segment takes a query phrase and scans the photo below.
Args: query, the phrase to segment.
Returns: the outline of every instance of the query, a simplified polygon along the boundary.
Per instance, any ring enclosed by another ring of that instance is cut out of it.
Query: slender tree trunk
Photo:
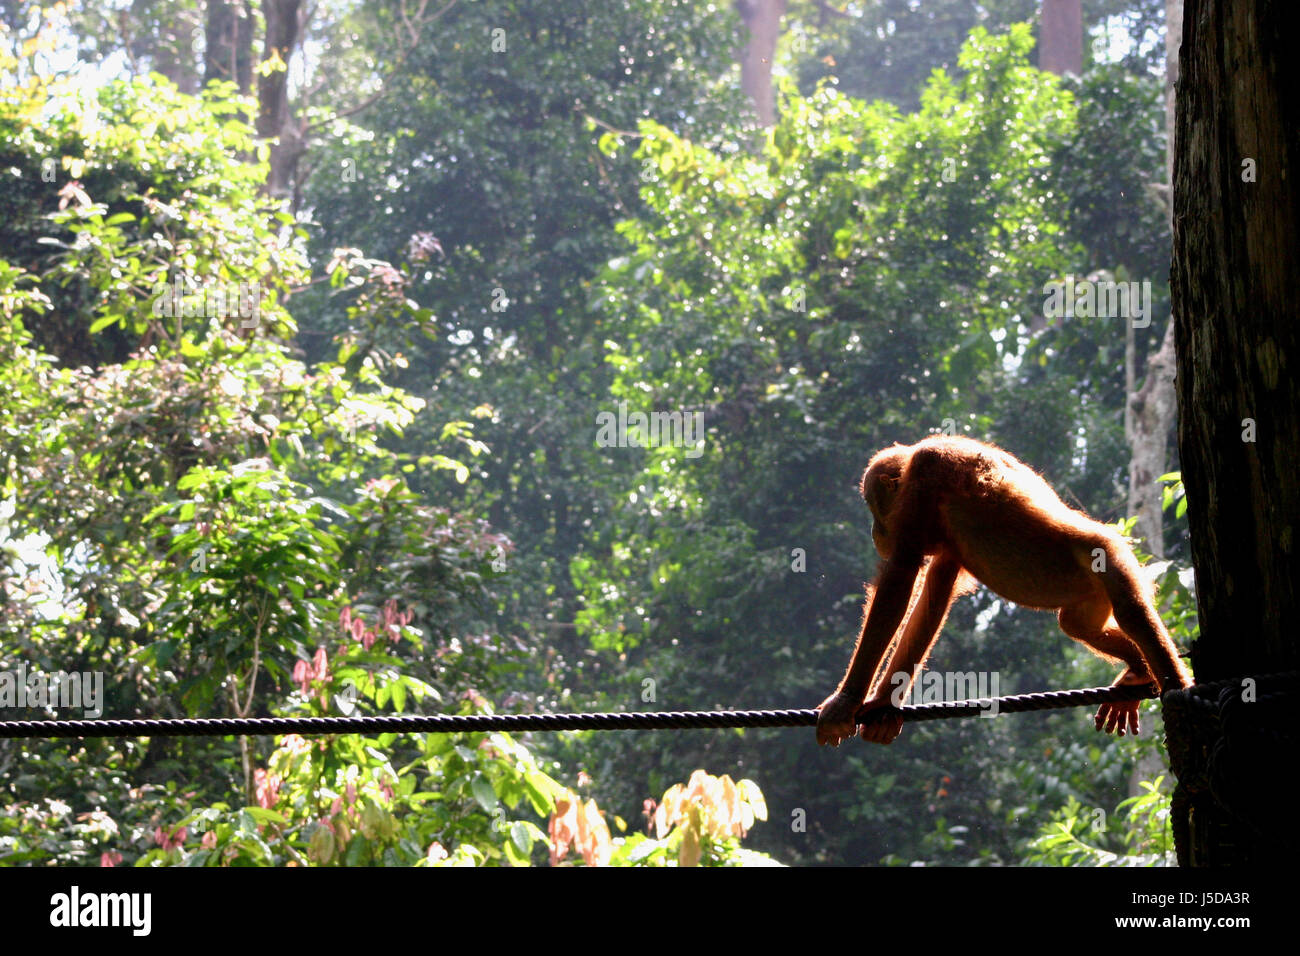
[[[1167,147],[1166,162],[1167,181],[1170,185],[1170,207],[1172,224],[1172,185],[1173,181],[1176,137],[1176,85],[1179,74],[1179,60],[1183,31],[1184,0],[1166,0],[1166,55],[1165,90]]]
[[[277,59],[284,64],[284,68],[269,71],[259,76],[258,89],[259,111],[256,130],[261,137],[279,140],[272,148],[267,190],[270,195],[283,198],[292,195],[298,165],[305,150],[301,129],[291,110],[288,97],[288,66],[298,42],[301,28],[301,0],[264,0],[263,7],[266,30],[264,62]]]
[[[208,0],[205,36],[206,46],[204,66],[204,84],[217,80],[235,81],[242,95],[251,90],[253,19],[244,0]]]
[[[748,32],[748,38],[741,55],[741,78],[742,88],[749,97],[761,125],[768,128],[776,122],[775,102],[771,76],[772,64],[781,30],[781,19],[787,8],[787,0],[736,0],[736,7]]]
[[[1146,380],[1140,390],[1135,390],[1136,336],[1132,323],[1128,325],[1126,347],[1127,384],[1126,435],[1131,451],[1130,483],[1127,513],[1137,516],[1136,534],[1144,540],[1146,549],[1157,558],[1165,555],[1160,489],[1155,480],[1167,470],[1167,443],[1177,415],[1175,389],[1175,322],[1172,315],[1158,349],[1148,360]],[[1176,142],[1174,97],[1182,29],[1182,0],[1166,0],[1166,71],[1167,181],[1171,183]],[[1170,200],[1168,206],[1172,231],[1172,204]]]
[[[147,39],[148,49],[155,70],[173,82],[181,92],[192,95],[197,94],[200,88],[199,64],[194,57],[193,42],[196,32],[203,22],[202,11],[179,6],[169,10],[161,17],[157,36]]]
[[[1081,74],[1083,61],[1083,33],[1082,0],[1043,0],[1041,10],[1039,45],[1039,69],[1061,75],[1066,73]]]

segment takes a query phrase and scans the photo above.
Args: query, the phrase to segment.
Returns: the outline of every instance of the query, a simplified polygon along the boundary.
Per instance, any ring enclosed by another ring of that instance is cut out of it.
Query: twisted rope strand
[[[428,715],[341,717],[285,717],[197,719],[128,719],[0,721],[0,739],[154,736],[204,736],[300,734],[342,734],[490,732],[550,732],[571,730],[676,730],[712,728],[806,727],[817,725],[816,709],[790,710],[708,711],[641,713],[626,712],[561,714]],[[899,707],[906,722],[1074,707],[1105,702],[1137,700],[1156,696],[1154,686],[1113,686]],[[870,720],[888,713],[893,708],[883,708],[870,715]]]

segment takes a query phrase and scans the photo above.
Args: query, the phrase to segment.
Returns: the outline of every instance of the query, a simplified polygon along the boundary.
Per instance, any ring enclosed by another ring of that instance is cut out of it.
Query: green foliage
[[[36,346],[75,364],[122,359],[141,340],[166,356],[178,353],[195,358],[215,318],[228,328],[257,328],[280,335],[292,333],[292,320],[280,305],[287,285],[302,278],[303,263],[294,246],[277,235],[289,220],[257,193],[266,167],[234,159],[259,153],[242,103],[215,86],[200,99],[184,96],[154,77],[110,84],[93,93],[38,87],[28,99],[14,94],[0,102],[0,165],[11,179],[0,200],[0,244],[11,262],[41,276],[44,290],[56,307],[36,331]],[[35,105],[52,95],[49,110]]]
[[[157,846],[138,854],[135,865],[305,865],[528,866],[546,849],[552,864],[563,862],[571,843],[588,865],[635,866],[705,865],[722,866],[776,865],[770,857],[741,848],[740,841],[757,819],[766,819],[766,805],[757,784],[696,772],[687,785],[670,788],[654,816],[657,838],[636,834],[613,841],[594,800],[586,803],[555,780],[532,753],[506,733],[460,735],[420,734],[408,762],[395,765],[390,755],[401,748],[397,734],[370,739],[354,735],[333,736],[310,742],[297,735],[284,736],[256,776],[256,806],[234,808],[224,803],[188,812],[178,823],[157,828],[151,836]],[[402,709],[407,688],[422,696],[436,692],[401,675],[379,644],[351,638],[370,632],[355,618],[334,658],[319,650],[310,664],[302,660],[294,672],[301,689],[285,709],[287,713],[323,714],[353,689],[353,701],[366,710]],[[403,617],[389,608],[382,631],[400,640]],[[106,838],[117,834],[114,822],[95,816],[91,821]],[[547,832],[527,818],[529,812],[550,822]],[[104,850],[117,860],[130,859],[131,850]]]
[[[1040,0],[985,0],[977,5],[961,0],[927,0],[926,4],[903,0],[878,0],[857,6],[848,15],[831,15],[827,4],[793,0],[783,24],[782,51],[798,77],[801,89],[808,92],[827,77],[834,77],[845,94],[868,100],[883,99],[905,108],[914,108],[927,78],[935,67],[951,67],[970,32],[977,26],[999,31],[1018,21],[1039,21]],[[1134,74],[1153,73],[1163,67],[1164,0],[1082,0],[1084,71],[1119,53],[1124,68]]]
[[[107,716],[266,712],[268,695],[289,690],[294,668],[352,607],[365,614],[400,601],[417,628],[396,657],[366,647],[343,655],[344,670],[383,705],[466,690],[490,671],[508,671],[510,653],[491,648],[480,623],[495,559],[511,546],[476,519],[424,504],[391,475],[405,468],[465,472],[450,446],[485,451],[465,422],[449,423],[426,455],[402,457],[380,446],[379,430],[399,436],[425,404],[381,377],[392,365],[341,339],[337,358],[306,365],[285,341],[298,325],[284,305],[292,284],[307,279],[297,234],[257,190],[265,168],[245,161],[255,149],[249,129],[217,90],[201,102],[150,79],[110,84],[90,99],[37,84],[0,102],[0,140],[20,188],[6,194],[7,220],[17,260],[0,263],[0,496],[6,573],[0,611],[0,668],[100,673],[106,686],[101,706]],[[33,832],[43,821],[70,834],[103,815],[118,827],[128,860],[157,829],[161,854],[174,840],[161,821],[189,803],[224,802],[250,780],[256,753],[229,740],[161,740],[44,742],[5,752],[7,805],[0,813],[11,861],[94,858],[89,840],[59,850]],[[338,267],[357,327],[419,326],[424,317],[400,296],[401,275],[385,262],[349,260]],[[235,811],[230,832],[251,835],[268,820],[254,808]],[[268,860],[252,842],[241,861]]]
[[[612,839],[597,804],[568,791],[559,798],[550,824],[552,864],[563,861],[571,844],[586,865],[662,867],[685,866],[780,866],[772,857],[743,848],[740,843],[757,820],[767,819],[766,803],[760,788],[751,780],[733,781],[728,775],[716,776],[697,769],[686,784],[675,784],[665,792],[661,801],[645,800],[644,805],[648,832]],[[626,829],[622,819],[614,818],[619,829]]]
[[[457,847],[451,862],[464,862],[468,852],[476,864],[527,865],[534,845],[547,837],[535,824],[514,816],[521,805],[545,817],[562,787],[541,769],[529,751],[507,735],[419,735],[412,750],[395,733],[372,739],[343,734],[309,742],[296,734],[283,737],[256,776],[256,806],[233,808],[223,802],[190,812],[168,831],[170,837],[139,857],[136,865],[447,865],[446,846]],[[416,698],[438,697],[436,690],[401,673],[402,661],[383,649],[390,636],[399,639],[406,626],[390,608],[378,637],[356,617],[333,659],[322,650],[294,669],[300,688],[284,712],[317,715],[331,712],[340,701],[367,711],[406,710],[408,692]],[[408,762],[395,764],[392,754],[407,751]]]
[[[587,306],[592,280],[622,243],[611,227],[618,218],[638,212],[640,167],[627,149],[611,159],[598,146],[609,130],[635,130],[642,117],[709,138],[741,110],[742,98],[726,76],[734,49],[736,19],[729,6],[650,0],[628,5],[559,0],[540,5],[455,4],[437,22],[438,42],[414,49],[388,83],[386,96],[323,143],[304,192],[315,222],[310,249],[320,258],[352,246],[410,268],[410,294],[430,310],[426,333],[410,344],[412,361],[399,381],[430,399],[433,418],[406,431],[410,445],[436,442],[438,417],[475,422],[475,434],[492,448],[492,456],[469,459],[465,485],[455,483],[451,472],[412,476],[414,491],[486,516],[520,545],[507,561],[501,613],[492,624],[513,642],[541,648],[534,670],[505,699],[552,707],[568,706],[564,689],[587,684],[589,644],[571,627],[579,608],[568,561],[586,550],[587,537],[608,529],[618,504],[612,493],[636,463],[611,461],[591,446],[592,423],[610,389],[601,345],[611,321]],[[352,333],[341,299],[321,284],[301,293],[318,329]],[[400,26],[390,4],[366,4],[354,15],[381,38]],[[407,346],[381,329],[375,345],[390,352]],[[304,338],[304,348],[318,356],[318,338]]]
[[[1134,75],[1116,66],[1103,66],[1067,83],[1080,105],[1076,130],[1054,158],[1063,182],[1070,183],[1070,232],[1089,252],[1085,270],[1124,268],[1131,278],[1143,278],[1166,284],[1170,249],[1168,207],[1154,195],[1152,184],[1164,183],[1166,154],[1164,85],[1161,77]]]
[[[1089,809],[1072,798],[1041,827],[1038,836],[1029,843],[1027,853],[1021,862],[1027,865],[1110,866],[1175,866],[1172,835],[1170,831],[1168,794],[1160,789],[1164,778],[1159,777],[1153,781],[1140,783],[1145,793],[1123,800],[1110,817],[1100,808]]]
[[[312,743],[294,735],[283,738],[258,777],[258,806],[233,809],[221,803],[189,813],[174,831],[181,842],[154,848],[141,856],[136,865],[324,865],[329,866],[404,865],[529,865],[535,847],[546,845],[546,832],[520,815],[528,810],[545,817],[562,787],[538,767],[533,755],[505,734],[454,736],[436,734],[420,737],[418,757],[406,766],[393,766],[387,755],[395,740],[390,736],[369,739],[347,734]]]
[[[1055,80],[1029,67],[1029,31],[1018,28],[998,38],[977,30],[960,57],[960,74],[935,73],[914,113],[848,99],[827,86],[804,100],[786,89],[779,122],[759,151],[690,142],[655,124],[642,123],[639,140],[605,141],[608,149],[632,149],[647,172],[641,194],[650,214],[618,225],[629,250],[609,264],[590,300],[611,323],[603,347],[614,376],[610,391],[630,409],[699,411],[705,427],[704,455],[696,460],[670,444],[636,452],[641,466],[615,494],[611,524],[570,567],[585,604],[575,620],[596,646],[631,651],[632,675],[671,689],[672,701],[759,701],[770,706],[805,706],[834,684],[857,616],[870,529],[852,484],[870,450],[954,420],[960,429],[988,430],[1005,374],[1019,360],[1021,326],[1042,306],[1035,277],[1053,276],[1064,266],[1063,203],[1051,173],[1050,158],[1072,129],[1076,106]],[[875,777],[930,780],[935,762],[872,753],[870,773],[856,756],[823,767],[747,735],[709,745],[755,762],[785,803],[819,814],[851,814],[862,845],[916,824],[910,812],[852,795]],[[838,783],[807,794],[799,783],[829,773]],[[683,765],[706,760],[684,741]],[[921,799],[913,782],[901,805]]]

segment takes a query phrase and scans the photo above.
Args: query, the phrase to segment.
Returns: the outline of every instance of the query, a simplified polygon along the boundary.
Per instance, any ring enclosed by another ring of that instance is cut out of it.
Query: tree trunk
[[[173,82],[182,93],[196,95],[201,87],[198,63],[193,52],[193,38],[197,29],[203,22],[201,10],[179,6],[160,13],[156,34],[144,38],[146,50],[151,57],[154,69]]]
[[[1078,75],[1082,74],[1083,52],[1082,0],[1043,0],[1041,11],[1039,45],[1039,69],[1059,75],[1069,72]]]
[[[1197,683],[1297,668],[1300,577],[1296,572],[1297,522],[1300,518],[1300,385],[1300,328],[1295,321],[1300,292],[1300,130],[1295,113],[1300,61],[1288,47],[1300,26],[1296,5],[1288,0],[1186,0],[1177,116],[1172,287],[1178,354],[1179,441],[1188,505],[1201,634],[1192,651]],[[1198,707],[1183,706],[1197,691],[1166,696],[1170,752],[1179,781],[1173,812],[1181,862],[1188,864],[1250,864],[1294,856],[1297,838],[1289,822],[1286,774],[1295,745],[1294,690],[1271,697],[1262,686],[1233,684],[1224,695],[1201,693]]]
[[[257,129],[259,136],[279,141],[272,147],[267,191],[270,195],[281,198],[292,195],[298,164],[305,150],[302,133],[290,108],[288,97],[288,64],[298,43],[301,26],[300,15],[301,0],[264,0],[263,7],[266,30],[264,61],[278,58],[286,67],[259,75],[258,90],[259,110]]]
[[[771,76],[772,64],[781,30],[781,19],[787,9],[787,0],[736,0],[736,7],[748,32],[748,39],[741,55],[741,78],[742,88],[752,102],[760,124],[765,127],[773,126],[776,119],[775,104]]]
[[[251,88],[253,19],[243,0],[208,0],[205,40],[204,84],[217,80],[236,81],[240,94],[247,94]]]
[[[1128,405],[1125,418],[1125,430],[1131,453],[1128,513],[1136,516],[1136,536],[1144,540],[1146,549],[1158,559],[1165,555],[1161,490],[1155,483],[1157,478],[1167,471],[1167,440],[1176,418],[1175,389],[1175,323],[1172,314],[1159,347],[1148,360],[1146,378],[1141,390],[1135,390],[1136,334],[1131,322],[1127,328],[1126,355]],[[1182,27],[1182,0],[1166,0],[1166,72],[1167,182],[1171,184],[1176,141],[1175,120],[1175,94]],[[1172,186],[1168,208],[1172,232]]]

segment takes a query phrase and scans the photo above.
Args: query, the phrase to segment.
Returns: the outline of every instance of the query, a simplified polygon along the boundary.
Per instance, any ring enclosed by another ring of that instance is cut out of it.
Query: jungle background
[[[812,708],[832,689],[847,663],[876,556],[856,482],[874,450],[941,431],[996,442],[1039,469],[1069,504],[1139,534],[1173,639],[1186,650],[1197,629],[1168,412],[1157,395],[1169,308],[1167,13],[1165,0],[688,3],[468,0],[0,3],[0,675],[3,719],[82,717],[81,711],[13,695],[27,673],[101,674],[103,717]],[[1102,737],[1085,711],[911,725],[892,747],[817,748],[812,730],[0,741],[0,865],[1165,864],[1172,860],[1158,714],[1147,704],[1140,738]],[[1065,638],[1051,614],[1022,610],[984,590],[955,604],[929,668],[997,675],[1002,694],[1110,683],[1116,671]],[[1045,310],[1045,284],[1070,277],[1150,283],[1149,323]],[[632,427],[605,441],[600,424],[623,410],[702,423],[692,442],[655,442]]]

